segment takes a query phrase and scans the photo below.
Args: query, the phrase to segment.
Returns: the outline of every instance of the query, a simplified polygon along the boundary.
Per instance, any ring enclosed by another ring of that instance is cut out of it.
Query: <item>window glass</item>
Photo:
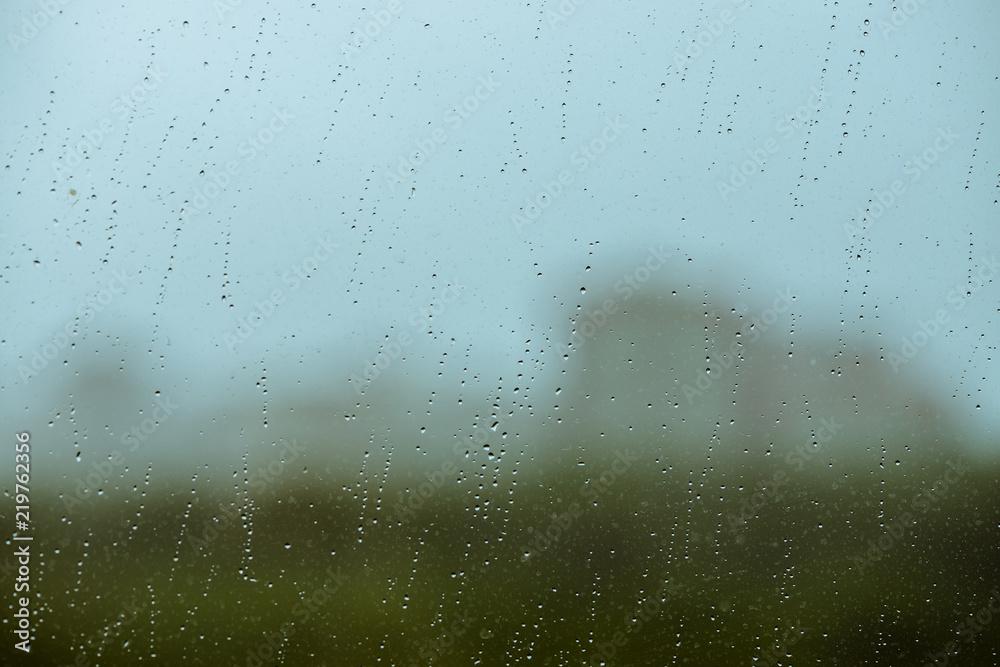
[[[992,2],[587,2],[279,3],[256,0],[187,0],[148,4],[18,0],[0,8],[4,36],[0,248],[3,461],[3,664],[445,665],[994,664],[999,640],[997,386],[998,9]]]

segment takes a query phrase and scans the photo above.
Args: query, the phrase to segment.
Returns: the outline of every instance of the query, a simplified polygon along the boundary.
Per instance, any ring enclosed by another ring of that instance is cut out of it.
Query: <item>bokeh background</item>
[[[6,36],[0,70],[8,101],[0,118],[0,279],[5,316],[0,335],[0,422],[10,449],[3,463],[5,554],[0,554],[5,664],[447,665],[996,664],[1000,641],[996,345],[998,300],[998,8],[989,2],[618,2],[301,4],[185,0],[159,5],[17,0],[0,9]],[[14,650],[14,433],[32,434],[32,653]]]

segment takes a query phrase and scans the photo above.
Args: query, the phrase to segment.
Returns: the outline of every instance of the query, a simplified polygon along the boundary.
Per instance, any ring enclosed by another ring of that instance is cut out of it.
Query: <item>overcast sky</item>
[[[10,2],[0,12],[6,36],[0,67],[6,102],[1,119],[3,210],[0,214],[3,301],[2,420],[8,433],[55,417],[75,371],[95,362],[136,373],[147,385],[202,408],[261,396],[262,368],[273,387],[302,392],[325,377],[341,388],[383,345],[411,335],[409,374],[433,373],[443,357],[488,379],[517,373],[527,347],[554,351],[584,295],[604,294],[658,247],[699,280],[719,309],[759,310],[784,288],[796,295],[795,333],[843,346],[847,339],[882,348],[887,359],[942,310],[944,324],[907,364],[971,432],[990,434],[1000,425],[996,372],[998,252],[998,8],[990,2],[919,3],[910,15],[885,3],[706,2],[460,3],[377,2],[367,6],[182,0],[138,6],[72,0],[49,18],[42,3]],[[25,383],[19,371],[65,330],[70,344]],[[559,366],[534,359],[538,386],[559,386]],[[649,278],[656,289],[671,290],[678,266]],[[242,318],[264,315],[244,341]],[[93,430],[105,423],[96,415],[84,418]]]

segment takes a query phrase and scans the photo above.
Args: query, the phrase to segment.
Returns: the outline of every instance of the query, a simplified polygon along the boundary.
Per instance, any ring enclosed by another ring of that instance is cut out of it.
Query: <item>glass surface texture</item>
[[[999,382],[1000,254],[1000,5],[985,0],[644,2],[638,1],[284,3],[261,0],[181,0],[159,3],[12,0],[0,7],[4,111],[0,116],[0,437],[2,665],[693,665],[997,665],[1000,648]]]

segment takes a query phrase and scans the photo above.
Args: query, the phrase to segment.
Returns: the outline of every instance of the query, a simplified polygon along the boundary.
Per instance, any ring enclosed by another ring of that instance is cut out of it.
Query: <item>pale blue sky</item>
[[[9,432],[52,410],[52,402],[77,365],[115,344],[146,352],[139,369],[164,391],[200,405],[257,395],[261,364],[277,386],[319,381],[334,368],[346,379],[386,336],[416,329],[409,320],[454,284],[462,295],[433,320],[437,338],[416,334],[410,374],[430,373],[448,349],[486,378],[512,374],[528,340],[562,339],[581,286],[600,294],[659,243],[700,272],[723,308],[766,304],[775,290],[790,287],[797,298],[796,333],[831,341],[857,336],[892,353],[948,300],[997,249],[998,9],[986,1],[926,2],[895,31],[882,35],[890,8],[841,4],[588,2],[554,23],[560,3],[400,3],[401,10],[348,60],[340,47],[389,3],[296,7],[246,0],[220,18],[212,2],[187,0],[139,7],[71,1],[30,39],[10,41],[39,4],[19,1],[0,9],[6,39],[0,67],[7,103],[0,122],[4,210],[0,215],[3,303],[3,423]],[[972,296],[913,362],[970,432],[1000,427],[995,376],[998,289],[995,281]],[[17,371],[109,284],[116,270],[137,277],[100,312],[74,326],[76,348],[24,387]],[[897,178],[907,189],[859,238],[850,239],[843,227]],[[511,218],[565,169],[573,179],[534,223],[517,230]],[[277,288],[285,300],[233,354],[224,341]],[[385,177],[438,129],[446,137],[401,184],[392,188]],[[723,199],[717,184],[765,144],[775,149],[743,185]],[[916,181],[904,171],[912,156],[934,146],[940,128],[958,137]],[[241,169],[197,216],[181,214],[229,161]],[[109,129],[66,178],[55,173],[77,144],[103,127]],[[320,238],[339,245],[299,284],[283,279],[321,248]],[[623,128],[593,160],[576,154],[617,118]],[[285,115],[273,140],[250,152],[245,141],[271,125],[276,110]],[[159,74],[128,113],[118,100],[138,89],[151,69]],[[674,59],[697,37],[705,47],[679,71]],[[538,386],[559,386],[559,368],[540,364]],[[465,103],[477,108],[456,124],[453,108]],[[485,78],[497,87],[469,103]],[[813,104],[804,123],[786,118]]]

